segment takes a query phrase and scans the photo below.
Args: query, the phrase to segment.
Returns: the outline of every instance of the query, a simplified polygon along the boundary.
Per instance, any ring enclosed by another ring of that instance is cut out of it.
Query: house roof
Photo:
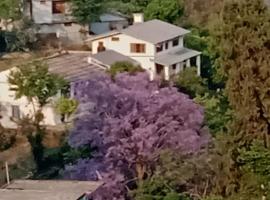
[[[49,181],[27,180],[15,180],[9,185],[0,190],[0,198],[4,200],[38,200],[77,200],[86,193],[90,193],[94,191],[102,184],[101,182],[75,181]]]
[[[190,31],[163,21],[155,19],[156,20],[153,20],[142,23],[135,24],[125,29],[117,30],[98,35],[88,39],[85,41],[93,41],[119,34],[125,34],[138,39],[155,44],[157,44],[186,34],[190,32]]]
[[[121,34],[119,31],[115,30],[108,32],[94,36],[89,37],[91,38],[86,39],[86,41],[93,41],[98,40],[104,38],[105,38],[116,35]]]
[[[123,21],[127,21],[127,19],[123,17],[122,17],[119,15],[107,13],[103,14],[100,16],[100,21],[103,22],[112,22]]]
[[[90,52],[67,52],[48,58],[47,57],[44,61],[48,64],[49,70],[52,73],[58,74],[60,75],[69,81],[74,81],[86,79],[88,78],[90,74],[97,72],[100,72],[105,70],[106,69],[101,66],[93,63],[89,64],[88,61],[88,57],[90,56]]]
[[[155,62],[162,65],[172,65],[186,60],[193,57],[201,54],[201,52],[193,50],[186,48],[180,48],[175,50],[161,54],[155,57],[154,62]]]
[[[97,54],[92,55],[92,58],[99,63],[102,64],[109,66],[110,66],[116,62],[123,61],[128,61],[134,64],[138,65],[137,61],[136,61],[129,57],[112,50],[106,50],[108,51],[104,51]]]
[[[106,33],[110,31],[110,23],[108,22],[94,22],[96,23],[91,23],[90,26],[90,32],[94,33],[95,34],[101,34]]]
[[[135,24],[125,29],[122,29],[120,32],[127,35],[155,44],[169,40],[186,34],[191,32],[187,30],[160,20],[154,19],[156,20],[153,20],[142,23]]]

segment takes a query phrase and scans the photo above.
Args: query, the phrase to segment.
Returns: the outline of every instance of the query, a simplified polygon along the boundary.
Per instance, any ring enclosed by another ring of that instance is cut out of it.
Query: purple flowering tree
[[[74,147],[78,147],[88,145],[97,149],[93,159],[89,160],[79,160],[76,165],[67,167],[66,171],[69,178],[87,180],[103,178],[105,184],[93,194],[93,199],[98,200],[127,199],[127,191],[135,187],[138,182],[148,176],[154,168],[156,162],[159,157],[161,151],[169,149],[176,151],[182,154],[192,154],[198,152],[208,144],[209,138],[208,132],[203,127],[204,116],[202,108],[196,104],[184,94],[178,92],[176,88],[172,87],[166,87],[160,88],[159,82],[149,82],[147,74],[142,73],[132,76],[125,74],[118,74],[113,81],[106,75],[96,75],[87,81],[75,83],[73,86],[76,91],[80,105],[75,127],[70,136],[70,144]]]

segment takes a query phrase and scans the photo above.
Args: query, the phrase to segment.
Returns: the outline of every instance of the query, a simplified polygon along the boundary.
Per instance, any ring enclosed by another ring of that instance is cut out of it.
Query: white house
[[[58,74],[67,80],[71,83],[80,80],[89,79],[90,74],[94,73],[98,71],[103,71],[107,68],[101,66],[97,64],[90,63],[88,57],[89,59],[90,52],[66,52],[46,58],[44,60],[48,65],[49,70],[51,73]],[[16,128],[17,126],[16,121],[26,116],[32,117],[34,113],[34,108],[32,104],[28,101],[26,97],[23,97],[19,99],[15,99],[15,92],[10,90],[10,85],[8,82],[8,77],[11,71],[12,70],[16,70],[16,67],[0,72],[0,121],[1,125],[7,128]],[[54,103],[58,96],[52,98],[51,103],[44,107],[43,111],[44,117],[43,124],[53,126],[61,123],[61,116],[55,112],[55,108]],[[74,95],[75,90],[74,92],[71,87],[71,96]],[[37,103],[34,107],[37,108]]]
[[[112,50],[124,55],[138,62],[143,68],[149,72],[151,80],[158,76],[163,76],[165,80],[169,80],[170,76],[180,72],[186,67],[197,66],[197,73],[199,76],[201,72],[200,65],[201,65],[200,52],[190,49],[184,47],[184,36],[190,32],[190,31],[174,25],[158,20],[153,20],[145,22],[143,20],[143,15],[135,14],[134,23],[133,25],[121,30],[113,31],[95,37],[87,40],[92,46],[92,54],[94,55],[107,50]]]
[[[85,38],[81,31],[84,30],[84,27],[77,23],[73,16],[71,14],[71,3],[67,0],[26,0],[24,6],[24,15],[28,16],[36,24],[40,27],[39,32],[41,34],[54,34],[61,39],[65,39],[65,42],[76,43],[82,43]]]

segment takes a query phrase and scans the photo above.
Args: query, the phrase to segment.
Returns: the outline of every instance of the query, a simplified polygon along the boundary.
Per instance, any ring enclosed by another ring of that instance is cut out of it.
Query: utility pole
[[[6,178],[8,186],[10,183],[9,169],[8,162],[5,162]]]

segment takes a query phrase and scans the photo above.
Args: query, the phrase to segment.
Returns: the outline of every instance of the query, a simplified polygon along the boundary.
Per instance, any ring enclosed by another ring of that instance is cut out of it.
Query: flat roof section
[[[35,180],[14,180],[11,184],[6,186],[2,189],[0,189],[0,199],[3,200],[61,200],[78,200],[83,194],[90,193],[96,190],[103,183],[99,182],[79,181],[43,181]]]

